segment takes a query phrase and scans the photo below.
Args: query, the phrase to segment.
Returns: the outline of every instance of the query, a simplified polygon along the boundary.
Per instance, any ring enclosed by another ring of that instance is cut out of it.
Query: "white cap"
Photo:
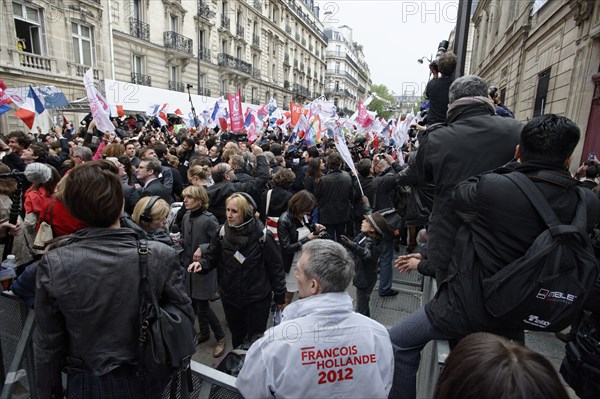
[[[9,256],[8,254],[6,259],[9,260],[13,260],[15,259],[15,255],[11,254]]]

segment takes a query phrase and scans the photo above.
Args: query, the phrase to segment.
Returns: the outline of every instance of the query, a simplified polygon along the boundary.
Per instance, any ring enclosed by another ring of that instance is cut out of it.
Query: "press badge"
[[[232,256],[241,264],[243,264],[245,262],[246,258],[238,251],[236,251],[236,253]]]

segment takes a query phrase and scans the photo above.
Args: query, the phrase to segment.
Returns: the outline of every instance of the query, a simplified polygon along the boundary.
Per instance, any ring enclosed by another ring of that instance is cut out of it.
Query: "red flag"
[[[302,115],[302,106],[299,104],[292,102],[290,102],[291,120],[291,126],[295,126]]]
[[[228,93],[229,108],[230,112],[231,130],[234,132],[244,132],[244,120],[241,102],[241,94],[239,88],[235,96]]]

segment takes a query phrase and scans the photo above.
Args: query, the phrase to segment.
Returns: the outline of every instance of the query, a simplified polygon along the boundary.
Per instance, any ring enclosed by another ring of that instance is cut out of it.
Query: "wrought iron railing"
[[[306,46],[306,39],[304,38],[301,39],[301,44],[304,46]]]
[[[198,91],[198,94],[201,95],[208,97],[212,96],[211,95],[211,90],[205,87],[200,87]]]
[[[261,75],[261,70],[257,68],[253,67],[252,70],[252,74],[253,78],[257,79],[261,79],[262,73]]]
[[[345,74],[346,78],[353,82],[356,85],[358,85],[358,80],[352,76],[349,72],[345,72]]]
[[[297,32],[296,31],[295,36],[296,41],[299,41],[300,39],[300,34],[301,33]]]
[[[309,51],[311,51],[312,52],[314,48],[313,44],[311,44],[313,43],[309,44]]]
[[[245,30],[243,26],[239,24],[237,25],[236,26],[236,35],[243,38]]]
[[[230,18],[226,16],[221,16],[221,28],[228,29],[230,29]]]
[[[148,41],[149,41],[149,24],[142,21],[134,17],[130,17],[130,34],[135,37]]]
[[[289,89],[290,87],[290,82],[287,80],[285,80],[284,83],[284,89]]]
[[[131,74],[131,82],[136,84],[148,86],[151,86],[151,76],[133,72]]]
[[[292,91],[296,94],[306,97],[310,97],[311,95],[310,91],[308,88],[303,86],[299,84],[294,84]]]
[[[200,47],[199,52],[199,56],[200,60],[206,61],[208,62],[212,62],[211,59],[211,50],[208,48],[204,47]]]
[[[169,90],[174,91],[185,92],[185,85],[183,82],[173,81],[169,80],[168,83]]]
[[[292,33],[292,29],[290,25],[288,23],[287,25],[286,23],[285,28],[286,33],[287,33],[291,35]]]
[[[199,0],[198,3],[198,16],[207,19],[214,17],[217,14],[213,11],[211,11],[210,7],[206,4],[204,0]]]
[[[167,48],[173,49],[191,54],[193,53],[193,40],[173,31],[168,31],[163,33],[164,42],[164,46]]]
[[[256,34],[253,34],[252,39],[252,44],[256,46],[260,46],[260,36]]]
[[[229,68],[238,70],[249,75],[253,74],[252,73],[252,65],[246,62],[225,53],[218,53],[218,65]]]
[[[90,66],[77,63],[70,62],[66,63],[68,64],[70,71],[70,75],[78,77],[83,77],[87,71],[91,68]],[[102,78],[101,70],[97,68],[93,68],[93,76],[95,80],[101,80]]]

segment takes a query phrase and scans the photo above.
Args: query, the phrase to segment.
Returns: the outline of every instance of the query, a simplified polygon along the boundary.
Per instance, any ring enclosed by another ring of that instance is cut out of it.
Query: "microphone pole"
[[[199,122],[197,117],[195,109],[193,104],[191,95],[190,90],[193,86],[192,84],[187,84],[187,88],[189,99],[189,100],[191,107],[192,115],[194,119],[194,124],[196,132],[198,129]]]

